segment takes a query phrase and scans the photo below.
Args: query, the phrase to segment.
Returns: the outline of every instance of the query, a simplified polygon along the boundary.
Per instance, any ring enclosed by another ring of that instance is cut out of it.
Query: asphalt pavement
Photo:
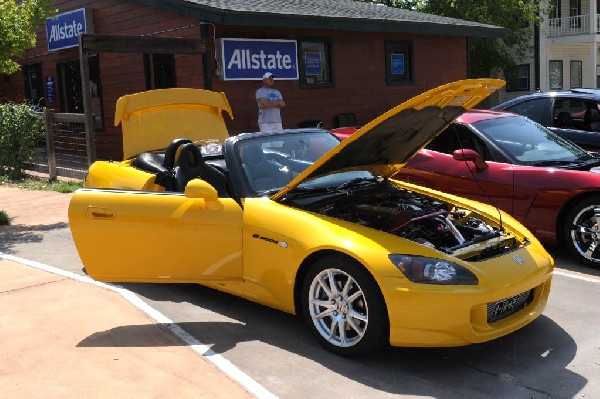
[[[215,367],[215,362],[207,360],[213,354],[209,348],[182,343],[183,332],[178,334],[177,326],[166,322],[157,322],[151,311],[135,305],[135,297],[128,297],[128,292],[116,286],[97,283],[87,277],[68,273],[47,265],[12,255],[9,243],[18,240],[29,240],[33,233],[68,227],[67,211],[71,194],[63,194],[51,191],[29,191],[0,184],[0,208],[9,214],[10,225],[0,227],[0,395],[3,399],[18,398],[185,398],[247,398],[265,396],[252,389],[252,382],[242,384],[234,369]],[[44,249],[49,255],[62,250],[58,247]],[[53,245],[50,241],[39,245]]]
[[[548,306],[541,318],[522,330],[488,343],[460,348],[419,349],[407,348],[389,348],[359,361],[341,358],[323,350],[296,318],[269,308],[190,285],[174,286],[127,284],[121,286],[95,282],[85,275],[68,227],[67,210],[71,195],[45,191],[26,191],[0,185],[0,210],[5,210],[11,218],[11,226],[0,227],[0,398],[198,398],[274,398],[337,397],[358,398],[426,397],[449,398],[599,398],[598,363],[600,346],[598,336],[598,307],[588,305],[599,302],[600,271],[574,263],[569,254],[553,249],[557,267]]]

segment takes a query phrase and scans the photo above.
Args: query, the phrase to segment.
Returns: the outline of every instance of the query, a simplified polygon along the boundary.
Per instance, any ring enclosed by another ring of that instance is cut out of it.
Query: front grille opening
[[[501,320],[523,309],[533,301],[534,294],[534,290],[532,289],[528,291],[509,298],[487,304],[487,322],[492,323]]]

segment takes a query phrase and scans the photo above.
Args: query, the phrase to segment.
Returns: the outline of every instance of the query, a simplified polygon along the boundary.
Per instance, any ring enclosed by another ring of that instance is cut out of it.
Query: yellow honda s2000
[[[515,331],[536,319],[546,306],[554,262],[537,240],[518,221],[490,206],[390,179],[407,160],[459,115],[501,86],[504,82],[490,79],[453,82],[418,96],[385,113],[342,142],[323,129],[301,129],[248,134],[227,138],[220,110],[231,111],[223,94],[189,89],[168,89],[122,97],[117,105],[117,123],[123,122],[125,162],[97,162],[91,166],[85,188],[74,193],[68,213],[74,240],[88,274],[96,280],[110,282],[198,283],[301,316],[326,349],[351,356],[368,352],[388,343],[395,346],[456,346],[487,341]]]

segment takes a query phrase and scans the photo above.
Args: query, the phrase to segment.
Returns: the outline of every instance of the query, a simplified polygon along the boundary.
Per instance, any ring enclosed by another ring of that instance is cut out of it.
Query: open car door
[[[189,182],[184,193],[90,189],[80,189],[74,193],[69,208],[69,223],[76,246],[88,274],[95,280],[109,282],[211,282],[241,280],[242,266],[241,245],[242,223],[242,209],[232,198],[217,198],[216,190],[202,180],[196,179]]]

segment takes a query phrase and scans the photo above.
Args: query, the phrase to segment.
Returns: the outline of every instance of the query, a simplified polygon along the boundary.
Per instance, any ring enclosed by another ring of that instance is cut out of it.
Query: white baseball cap
[[[270,77],[274,77],[275,76],[274,74],[270,72],[267,72],[263,75],[263,79],[266,79]]]

